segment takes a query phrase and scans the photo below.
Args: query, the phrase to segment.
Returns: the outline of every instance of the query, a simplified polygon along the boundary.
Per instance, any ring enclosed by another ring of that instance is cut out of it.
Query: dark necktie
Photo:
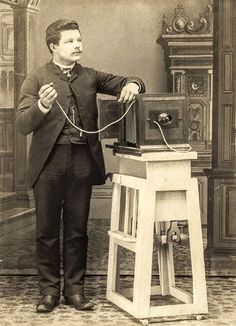
[[[72,73],[72,69],[70,68],[61,68],[63,72],[67,77],[69,79],[71,77]]]

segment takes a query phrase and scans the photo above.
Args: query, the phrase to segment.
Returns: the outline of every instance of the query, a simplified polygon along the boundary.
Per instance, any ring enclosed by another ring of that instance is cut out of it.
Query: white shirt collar
[[[70,65],[66,66],[58,63],[54,60],[53,59],[54,64],[55,64],[61,68],[69,68],[73,69],[73,68],[75,64],[74,62],[72,65]]]

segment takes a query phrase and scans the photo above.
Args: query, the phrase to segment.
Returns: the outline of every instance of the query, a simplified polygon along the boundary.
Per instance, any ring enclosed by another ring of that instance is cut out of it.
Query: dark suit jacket
[[[67,78],[52,61],[40,68],[36,71],[29,74],[24,81],[21,89],[19,105],[16,116],[16,124],[20,133],[26,135],[33,133],[28,162],[28,182],[29,186],[33,186],[43,168],[46,161],[65,123],[66,118],[62,113],[55,101],[49,113],[43,115],[38,106],[38,101],[39,97],[38,92],[42,85],[53,82],[58,95],[57,99],[66,112],[68,111],[72,92],[74,93],[78,105],[80,117],[85,130],[93,131],[97,129],[97,123],[98,113],[96,101],[96,93],[102,93],[111,95],[115,95],[119,94],[124,86],[131,81],[138,81],[142,87],[141,92],[144,92],[145,87],[142,81],[138,78],[131,77],[127,78],[101,72],[95,70],[87,67],[83,67],[79,64],[75,65],[69,87]],[[105,171],[104,162],[101,144],[98,138],[98,134],[88,135],[88,142],[90,150],[96,164],[96,171],[94,171],[94,184],[101,184],[105,183]]]

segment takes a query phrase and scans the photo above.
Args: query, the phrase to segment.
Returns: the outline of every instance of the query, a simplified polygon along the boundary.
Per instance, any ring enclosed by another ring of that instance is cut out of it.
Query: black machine
[[[115,152],[135,154],[137,155],[145,152],[162,151],[173,149],[178,150],[189,148],[188,142],[186,116],[187,116],[186,107],[186,100],[184,95],[179,95],[166,93],[164,94],[138,94],[134,103],[130,107],[130,103],[125,105],[120,105],[119,116],[124,115],[128,109],[127,113],[119,123],[118,134],[118,142],[115,142],[113,146],[109,145],[106,147],[112,147]],[[108,101],[106,105],[111,107],[112,103]]]

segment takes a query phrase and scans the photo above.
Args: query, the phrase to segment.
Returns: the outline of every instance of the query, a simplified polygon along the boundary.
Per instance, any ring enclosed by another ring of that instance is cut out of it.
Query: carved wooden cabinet
[[[206,199],[207,189],[207,179],[202,170],[211,167],[212,115],[212,107],[213,75],[212,71],[213,67],[213,36],[212,29],[213,25],[212,10],[212,1],[210,1],[204,12],[200,13],[198,21],[192,20],[188,20],[185,15],[184,9],[180,3],[174,11],[173,17],[169,20],[164,16],[161,36],[157,39],[157,43],[161,45],[164,51],[165,63],[167,74],[167,92],[184,93],[187,101],[187,118],[188,140],[194,150],[198,152],[198,160],[192,164],[193,174],[198,177],[201,202],[202,223],[206,225],[207,217],[207,203]]]

